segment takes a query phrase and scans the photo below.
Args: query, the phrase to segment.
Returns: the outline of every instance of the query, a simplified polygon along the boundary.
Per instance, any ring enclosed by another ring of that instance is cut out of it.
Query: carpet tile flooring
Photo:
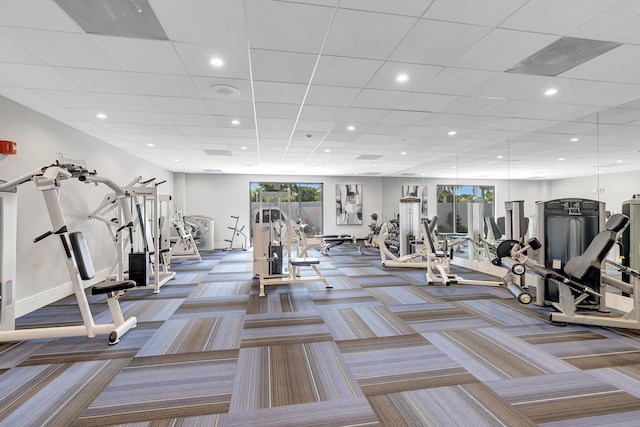
[[[502,287],[463,284],[450,286],[426,285],[424,270],[381,267],[377,250],[365,248],[360,255],[352,248],[335,247],[327,257],[312,249],[309,254],[320,259],[319,269],[333,288],[328,290],[321,281],[268,286],[265,297],[259,297],[251,250],[213,251],[203,253],[203,262],[176,260],[171,267],[178,275],[156,294],[146,289],[132,289],[119,299],[125,316],[136,316],[139,324],[114,346],[107,345],[107,336],[46,339],[0,344],[0,426],[113,426],[136,427],[218,426],[303,427],[328,426],[547,426],[640,426],[640,332],[578,325],[552,326],[545,322],[549,308],[521,305]],[[17,319],[18,328],[77,324],[80,317],[72,296]],[[88,296],[96,323],[110,321],[104,295]],[[465,279],[491,280],[481,274],[459,269]]]

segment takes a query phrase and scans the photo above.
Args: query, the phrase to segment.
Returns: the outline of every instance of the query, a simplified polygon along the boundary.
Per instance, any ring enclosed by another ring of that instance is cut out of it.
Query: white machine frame
[[[88,171],[84,161],[67,158],[58,153],[55,164],[36,169],[13,180],[0,184],[0,190],[11,190],[26,182],[33,181],[37,188],[43,195],[53,229],[35,239],[36,242],[54,234],[60,238],[66,264],[83,322],[76,326],[45,327],[21,329],[15,330],[15,311],[13,300],[16,282],[8,276],[15,271],[15,256],[4,259],[7,255],[3,248],[3,275],[8,274],[3,280],[2,311],[0,330],[0,342],[19,341],[23,340],[80,336],[91,338],[101,334],[109,334],[109,344],[116,344],[121,336],[137,325],[136,317],[124,319],[118,301],[121,290],[125,284],[121,282],[106,282],[106,288],[107,300],[113,323],[95,325],[84,287],[83,282],[72,246],[59,197],[60,180],[75,178],[85,182],[104,183],[110,187],[119,191],[113,182]],[[15,206],[6,193],[2,193],[3,211],[8,213],[2,215],[3,247],[15,246],[15,240],[11,243],[10,238],[15,238],[15,233],[6,233],[10,225],[10,221],[15,221]],[[113,283],[113,287],[109,290],[109,283]],[[14,266],[6,266],[12,262]]]
[[[254,276],[259,278],[259,297],[265,297],[265,287],[270,285],[293,284],[311,282],[323,282],[326,288],[332,288],[318,269],[319,259],[307,256],[306,237],[298,225],[291,220],[290,191],[266,191],[261,189],[258,193],[259,201],[259,206],[258,210],[251,219],[254,224],[254,261],[253,268]],[[284,259],[278,260],[270,250],[270,246],[281,246]],[[311,276],[302,276],[300,267],[311,267],[316,274]],[[286,197],[288,205],[288,212],[286,218],[282,213],[281,204]],[[272,273],[272,264],[282,262],[282,272]],[[274,211],[278,211],[278,220],[274,223],[273,216]],[[264,213],[269,211],[269,221],[265,222]],[[263,207],[264,200],[268,198],[268,207]],[[275,230],[277,224],[278,230]]]

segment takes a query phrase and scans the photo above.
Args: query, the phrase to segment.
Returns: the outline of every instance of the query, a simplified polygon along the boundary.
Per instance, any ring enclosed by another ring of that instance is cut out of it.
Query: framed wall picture
[[[362,194],[363,188],[362,184],[336,184],[336,225],[359,225],[363,224],[362,202]]]

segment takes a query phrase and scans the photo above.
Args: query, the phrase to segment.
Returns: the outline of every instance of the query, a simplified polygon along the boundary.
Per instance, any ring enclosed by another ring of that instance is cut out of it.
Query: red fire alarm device
[[[0,140],[0,154],[17,154],[17,143],[16,143],[12,141]]]

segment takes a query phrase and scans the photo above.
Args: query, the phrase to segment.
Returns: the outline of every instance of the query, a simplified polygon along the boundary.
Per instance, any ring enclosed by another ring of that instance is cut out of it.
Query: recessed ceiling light
[[[215,57],[210,60],[210,64],[216,67],[220,67],[224,66],[225,63],[224,62],[221,58],[217,57]]]
[[[152,143],[145,144],[149,147],[154,147],[154,144],[153,143]]]
[[[408,80],[408,75],[406,74],[400,74],[396,76],[396,81],[399,82],[404,82]]]
[[[249,148],[245,146],[243,146],[242,145],[241,150],[246,150]]]
[[[96,117],[100,119],[106,119],[107,117],[108,116],[103,113],[100,113],[96,114]]]
[[[376,167],[378,166],[378,164],[374,164],[371,166]]]
[[[458,168],[455,166],[450,167],[453,169],[454,169]]]
[[[558,90],[555,88],[549,88],[543,93],[547,96],[552,96],[556,94],[557,94]]]
[[[447,134],[450,136],[453,136],[457,134],[457,132],[452,130],[451,132],[450,130]]]
[[[399,153],[402,155],[406,155],[408,153],[404,152]]]
[[[505,157],[502,155],[497,156],[498,159],[501,159]]]
[[[351,131],[355,130],[355,126],[351,126],[353,125],[349,126],[348,125],[347,130]]]
[[[177,159],[172,160],[175,162],[179,162],[181,160]]]
[[[324,152],[326,153],[328,153],[332,150],[328,149],[325,149]]]
[[[242,123],[238,120],[233,120],[232,119],[231,124],[236,125],[238,125]]]
[[[623,160],[617,160],[616,163],[623,163]]]
[[[558,161],[563,161],[566,159],[562,158],[558,158]]]
[[[579,138],[575,137],[570,139],[571,142],[575,142],[579,141]]]

